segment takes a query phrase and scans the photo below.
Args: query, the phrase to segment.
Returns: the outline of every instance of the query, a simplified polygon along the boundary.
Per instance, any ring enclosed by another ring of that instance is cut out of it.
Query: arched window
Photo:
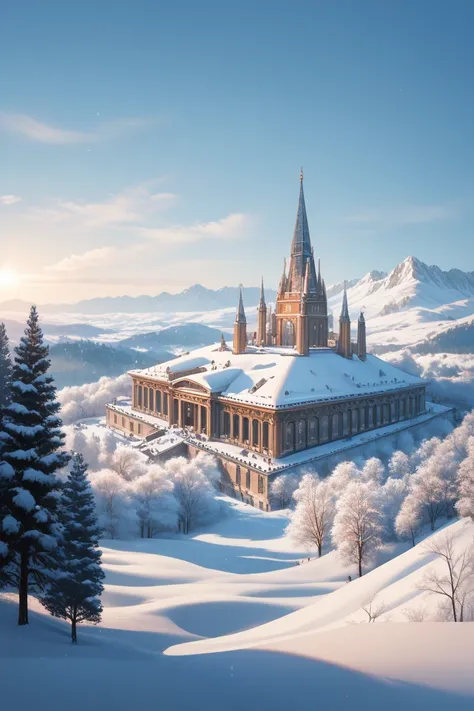
[[[138,405],[138,386],[136,383],[134,386],[134,406],[137,407]]]
[[[245,417],[243,418],[242,419],[242,438],[244,442],[249,442],[249,419]]]
[[[369,405],[368,409],[367,428],[369,429],[373,427],[374,425],[374,413],[375,407]]]
[[[285,451],[290,451],[294,450],[295,446],[295,426],[293,422],[289,422],[291,423],[286,423],[285,428],[285,436],[284,447]]]
[[[153,389],[150,388],[149,391],[149,408],[152,412],[154,409],[154,393]]]
[[[223,415],[223,432],[224,436],[229,436],[230,434],[230,414],[224,410]]]
[[[297,441],[298,447],[304,448],[306,445],[306,421],[301,419],[298,423]]]
[[[343,436],[348,436],[349,432],[349,414],[347,411],[343,411],[342,416],[342,432]]]
[[[393,422],[397,419],[396,414],[396,401],[392,401],[390,405],[390,416],[391,422]]]
[[[406,401],[403,397],[400,401],[399,415],[401,420],[405,418],[406,414]]]
[[[144,387],[144,391],[143,392],[144,398],[143,402],[144,406],[144,409],[148,409],[148,387]]]
[[[168,395],[167,393],[163,393],[163,414],[167,416],[168,414]]]
[[[420,396],[420,411],[423,412],[425,411],[426,407],[425,397],[425,393],[422,393]]]
[[[269,423],[267,422],[263,422],[262,436],[263,438],[262,444],[264,449],[268,450],[269,448]]]
[[[390,422],[390,406],[387,402],[383,407],[383,418],[384,424],[386,424]]]
[[[259,421],[255,419],[253,420],[252,421],[252,444],[256,446],[260,445],[259,444]]]
[[[366,409],[368,408],[362,407],[361,407],[359,411],[359,427],[360,431],[362,431],[366,429]]]
[[[317,443],[318,439],[318,422],[316,418],[311,418],[309,422],[309,440],[311,444],[313,444]]]
[[[325,416],[321,417],[319,422],[320,426],[320,442],[324,442],[328,441],[329,435],[329,431],[328,416]]]
[[[340,436],[340,422],[339,413],[334,413],[332,416],[332,439],[338,439]]]
[[[143,400],[142,401],[143,394],[143,390],[141,385],[139,385],[138,388],[138,407],[141,408]]]
[[[155,396],[155,408],[156,412],[160,413],[161,411],[161,391],[157,390]]]
[[[265,483],[264,476],[260,475],[258,477],[258,493],[260,494],[264,494],[265,492]]]
[[[294,325],[292,321],[286,321],[283,328],[283,345],[293,347],[295,344],[295,330]]]
[[[233,417],[233,434],[234,438],[239,439],[240,439],[240,419],[239,415],[234,414]]]
[[[352,434],[358,433],[359,429],[359,410],[357,409],[353,409],[352,412]]]
[[[374,414],[374,418],[375,426],[380,426],[381,422],[381,406],[377,405],[373,407],[375,411]]]
[[[251,488],[251,474],[250,470],[247,470],[246,473],[246,488],[249,489]]]
[[[236,465],[236,485],[240,486],[241,482],[241,469],[240,465]]]

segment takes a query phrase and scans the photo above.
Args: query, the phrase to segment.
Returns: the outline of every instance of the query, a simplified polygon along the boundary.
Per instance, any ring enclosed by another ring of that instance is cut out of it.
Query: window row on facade
[[[169,406],[168,401],[168,394],[157,389],[145,386],[134,384],[134,389],[133,406],[138,409],[145,410],[160,416],[168,417]]]
[[[282,453],[287,453],[357,434],[366,430],[383,426],[416,416],[425,410],[425,394],[418,394],[393,400],[389,403],[358,407],[335,413],[331,416],[326,416],[295,419],[284,424],[282,435]]]

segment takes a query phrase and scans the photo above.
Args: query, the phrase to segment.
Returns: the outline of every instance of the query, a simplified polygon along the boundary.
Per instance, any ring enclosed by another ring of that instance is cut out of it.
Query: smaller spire
[[[242,287],[240,284],[239,298],[236,316],[236,320],[235,318],[236,323],[246,323],[246,319],[243,302]]]
[[[365,319],[363,311],[361,310],[359,317],[359,322],[361,323],[365,323]]]
[[[301,167],[300,172],[300,182],[303,182],[304,175],[303,171],[303,167]]]
[[[285,291],[286,285],[286,256],[284,259],[283,271],[279,287],[279,293],[283,293]]]
[[[342,305],[340,320],[344,320],[348,321],[350,320],[349,313],[347,295],[347,283],[345,280],[344,285],[344,289]]]
[[[266,306],[264,290],[264,286],[263,277],[262,275],[261,284],[260,297],[259,308],[265,308]]]

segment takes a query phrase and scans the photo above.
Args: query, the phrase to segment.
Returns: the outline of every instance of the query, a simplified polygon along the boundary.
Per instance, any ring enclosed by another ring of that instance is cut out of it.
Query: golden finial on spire
[[[304,175],[303,172],[303,167],[301,167],[300,172],[300,180],[302,183]]]

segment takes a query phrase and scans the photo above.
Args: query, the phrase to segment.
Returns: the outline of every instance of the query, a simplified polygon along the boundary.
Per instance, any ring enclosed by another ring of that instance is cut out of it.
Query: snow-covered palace
[[[319,262],[317,269],[311,244],[301,175],[297,214],[288,269],[286,263],[280,280],[275,310],[267,309],[263,285],[257,312],[257,330],[249,337],[242,293],[239,298],[234,326],[233,343],[221,342],[144,370],[129,371],[133,381],[132,407],[107,406],[107,424],[125,433],[152,440],[159,451],[159,434],[171,428],[191,455],[202,448],[214,452],[222,464],[222,488],[257,506],[268,508],[269,478],[284,468],[317,458],[326,452],[335,452],[335,442],[371,439],[361,436],[379,428],[398,429],[390,426],[418,418],[425,413],[425,382],[394,367],[367,352],[364,314],[360,314],[357,324],[357,339],[353,343],[346,289],[344,293],[337,335],[329,331],[326,289]]]

